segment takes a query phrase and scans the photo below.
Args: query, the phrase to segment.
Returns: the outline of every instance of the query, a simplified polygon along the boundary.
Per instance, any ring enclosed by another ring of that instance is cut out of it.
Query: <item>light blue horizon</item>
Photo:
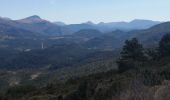
[[[4,17],[8,17],[17,20],[15,19],[20,19],[33,15],[38,15],[42,17],[43,19],[47,19],[51,21],[61,21],[69,24],[72,23],[79,23],[89,21],[91,21],[95,23],[104,22],[109,22],[126,21],[130,21],[134,19],[145,19],[159,21],[169,21],[170,19],[170,15],[169,10],[170,8],[169,3],[170,5],[170,0],[118,0],[0,0],[0,16]]]

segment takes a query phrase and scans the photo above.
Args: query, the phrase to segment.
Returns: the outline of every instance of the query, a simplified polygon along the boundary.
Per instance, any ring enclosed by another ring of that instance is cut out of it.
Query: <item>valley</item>
[[[170,33],[170,22],[164,22],[145,20],[134,20],[130,22],[116,22],[95,24],[91,22],[76,24],[69,24],[69,25],[59,22],[53,22],[43,19],[36,15],[19,20],[15,20],[0,18],[0,100],[157,100],[153,98],[162,98],[163,95],[169,92],[169,70],[170,66],[169,62],[170,56],[159,56],[159,48],[163,36]],[[144,51],[146,57],[143,61],[135,59],[139,59]],[[168,55],[170,50],[168,43],[162,50],[166,49]],[[127,58],[130,56],[122,55],[130,52],[132,58]],[[168,35],[165,42],[170,41]],[[121,70],[121,64],[123,64],[123,70]],[[122,53],[123,49],[127,50]],[[167,99],[158,99],[161,100],[169,100]],[[145,92],[151,93],[147,95]],[[142,49],[142,52],[137,52]],[[133,53],[138,55],[133,56]],[[168,99],[168,96],[164,97]]]

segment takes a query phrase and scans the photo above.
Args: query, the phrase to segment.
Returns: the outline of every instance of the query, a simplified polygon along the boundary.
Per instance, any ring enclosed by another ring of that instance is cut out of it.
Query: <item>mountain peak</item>
[[[48,22],[46,20],[42,19],[40,19],[42,18],[37,15],[34,15],[20,20],[19,21],[23,23],[31,23],[44,22]]]
[[[32,16],[25,18],[27,19],[41,19],[38,15],[34,15]]]
[[[99,22],[98,24],[100,25],[101,24],[102,25],[106,23],[103,22]]]
[[[5,17],[1,17],[0,15],[0,19],[6,20],[10,20],[12,19]]]
[[[94,23],[92,21],[89,21],[85,22],[85,24],[93,25]]]

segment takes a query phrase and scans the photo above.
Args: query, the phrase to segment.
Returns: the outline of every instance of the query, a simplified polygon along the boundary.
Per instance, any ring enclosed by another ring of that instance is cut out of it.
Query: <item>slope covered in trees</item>
[[[169,89],[170,85],[170,64],[169,62],[170,58],[167,46],[169,47],[170,39],[168,34],[162,38],[157,47],[150,50],[143,48],[142,44],[139,43],[137,39],[127,40],[122,50],[120,59],[118,59],[118,70],[111,70],[107,72],[102,72],[95,74],[70,79],[65,82],[56,81],[52,81],[45,86],[41,87],[37,87],[26,85],[19,85],[9,88],[5,93],[1,95],[1,99],[4,100],[59,100],[169,100],[169,96],[168,94],[170,91]],[[152,56],[157,54],[157,59],[150,59],[155,57]],[[154,51],[156,52],[149,52]],[[162,54],[167,54],[165,55]],[[107,62],[102,62],[105,63]]]

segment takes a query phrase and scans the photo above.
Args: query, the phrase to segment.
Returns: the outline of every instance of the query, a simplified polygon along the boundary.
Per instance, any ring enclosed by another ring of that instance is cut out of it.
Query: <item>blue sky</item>
[[[170,0],[0,0],[0,16],[4,17],[8,17],[14,19],[20,19],[29,16],[34,15],[38,15],[45,19],[49,19],[51,21],[62,21],[68,23],[77,23],[89,21],[89,20],[94,22],[97,23],[102,21],[103,22],[124,21],[129,21],[135,19],[149,19],[153,20],[166,21],[170,20]]]

